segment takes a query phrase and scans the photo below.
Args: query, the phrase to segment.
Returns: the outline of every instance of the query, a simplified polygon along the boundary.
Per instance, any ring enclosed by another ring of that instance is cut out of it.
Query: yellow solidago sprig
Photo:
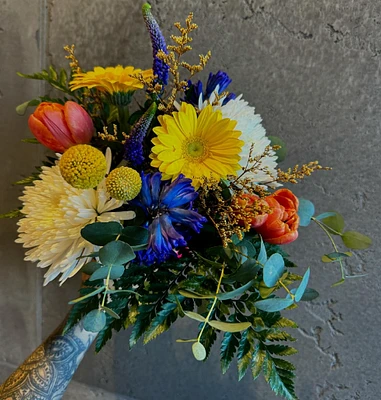
[[[152,160],[151,165],[162,173],[164,179],[174,179],[181,174],[188,178],[192,179],[193,186],[197,189],[204,178],[218,180],[230,175],[235,176],[239,168],[240,153],[244,142],[239,139],[241,132],[235,129],[236,121],[224,118],[219,110],[214,111],[211,104],[204,108],[198,116],[193,105],[183,102],[179,111],[168,115],[158,116],[159,126],[152,129],[158,135],[151,140],[154,145],[150,156]]]
[[[139,76],[148,81],[152,81],[152,69],[146,70],[136,69],[132,66],[123,67],[119,65],[115,67],[108,67],[104,68],[99,66],[95,67],[93,71],[75,73],[71,82],[70,85],[72,91],[82,88],[86,88],[91,89],[95,88],[100,91],[111,95],[114,104],[119,105],[125,105],[129,103],[131,96],[135,90],[144,88],[144,80],[136,78]]]
[[[142,185],[142,181],[139,173],[135,170],[125,166],[123,166],[112,170],[106,179],[106,187],[108,192],[110,196],[118,200],[129,201],[135,198],[140,192]]]
[[[178,93],[185,92],[188,85],[186,80],[180,78],[180,67],[184,68],[189,71],[191,77],[204,69],[211,56],[211,52],[209,50],[206,55],[199,55],[199,64],[192,65],[184,61],[180,60],[183,55],[192,49],[189,43],[193,40],[190,34],[199,27],[197,24],[193,23],[193,13],[190,13],[187,18],[185,27],[181,26],[180,22],[176,22],[174,25],[180,32],[180,36],[170,35],[175,44],[167,46],[168,54],[163,51],[158,51],[156,57],[169,66],[169,70],[173,78],[172,89],[169,97],[159,105],[159,110],[166,112],[169,112],[173,110],[176,99]]]
[[[107,170],[107,163],[105,157],[101,151],[89,145],[80,144],[80,145],[73,146],[64,152],[59,162],[59,166],[61,174],[65,181],[75,188],[82,189],[88,189],[96,187],[104,178]]]

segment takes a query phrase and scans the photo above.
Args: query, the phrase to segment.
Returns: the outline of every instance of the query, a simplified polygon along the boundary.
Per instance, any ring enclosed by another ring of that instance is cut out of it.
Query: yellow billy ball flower
[[[142,181],[139,173],[135,170],[131,168],[127,167],[119,167],[110,172],[110,173],[106,179],[106,187],[109,194],[114,198],[118,200],[122,200],[127,201],[134,199],[139,193],[141,189],[142,185]]]
[[[75,188],[84,189],[88,189],[96,187],[104,178],[107,170],[106,158],[101,151],[89,145],[80,144],[69,148],[61,157],[59,164],[61,174],[65,181]]]

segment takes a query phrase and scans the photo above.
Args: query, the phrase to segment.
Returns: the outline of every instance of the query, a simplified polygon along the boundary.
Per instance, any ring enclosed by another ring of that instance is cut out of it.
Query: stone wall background
[[[294,189],[299,196],[314,200],[318,212],[335,209],[344,214],[348,226],[374,237],[372,248],[355,256],[348,264],[348,274],[369,274],[360,280],[352,279],[334,290],[329,286],[339,278],[339,269],[319,262],[319,256],[330,244],[316,228],[301,229],[298,244],[289,246],[296,262],[304,268],[312,267],[311,285],[323,294],[320,298],[294,312],[300,327],[297,333],[299,354],[293,358],[298,368],[297,392],[302,400],[318,399],[337,400],[377,400],[381,398],[379,328],[381,312],[378,245],[380,234],[379,212],[380,174],[379,163],[381,95],[380,59],[381,49],[381,3],[376,0],[151,0],[153,10],[168,39],[174,21],[183,21],[191,9],[200,28],[194,37],[194,56],[211,48],[213,56],[209,66],[209,71],[226,70],[233,80],[231,90],[244,96],[262,116],[268,133],[284,138],[290,151],[285,166],[317,159],[324,165],[332,166],[334,171],[318,173]],[[29,136],[27,120],[16,115],[15,106],[44,92],[44,85],[17,77],[15,71],[35,72],[49,64],[66,66],[62,46],[75,42],[82,66],[130,64],[147,69],[151,65],[150,44],[140,13],[141,2],[127,0],[0,0],[0,100],[1,170],[0,213],[14,208],[21,190],[10,185],[38,164],[44,153],[41,147],[20,143],[21,139]],[[183,320],[153,343],[127,351],[128,331],[115,336],[100,355],[88,354],[78,371],[66,399],[83,399],[187,400],[196,399],[275,399],[262,378],[253,384],[249,374],[238,384],[234,367],[224,376],[220,374],[217,347],[207,363],[199,363],[193,359],[187,346],[174,343],[176,339],[195,329],[194,322]],[[23,261],[23,249],[14,243],[16,228],[15,220],[1,220],[0,228],[0,380],[5,379],[60,321],[68,310],[67,301],[75,296],[80,281],[74,279],[62,289],[53,283],[42,289],[42,271]]]

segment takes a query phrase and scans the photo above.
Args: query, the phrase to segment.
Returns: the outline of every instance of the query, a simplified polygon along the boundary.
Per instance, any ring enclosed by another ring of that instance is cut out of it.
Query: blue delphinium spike
[[[161,32],[160,28],[157,22],[153,16],[151,12],[151,6],[147,3],[145,3],[142,8],[143,17],[150,35],[153,51],[153,74],[157,76],[158,83],[166,85],[168,82],[169,70],[169,66],[157,57],[158,50],[162,50],[166,55],[168,52],[165,39]]]
[[[124,157],[130,164],[133,168],[137,168],[143,164],[144,160],[143,145],[143,141],[149,128],[157,109],[156,103],[152,103],[148,109],[143,115],[135,124],[132,129],[128,138],[125,143],[125,153]]]

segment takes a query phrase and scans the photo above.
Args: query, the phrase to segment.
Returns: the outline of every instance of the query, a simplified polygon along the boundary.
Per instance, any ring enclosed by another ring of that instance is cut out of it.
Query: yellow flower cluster
[[[104,178],[107,170],[106,158],[101,151],[89,145],[84,145],[80,145],[72,146],[62,155],[59,164],[61,174],[65,181],[75,188],[84,189],[88,189],[96,187]]]
[[[106,187],[109,194],[114,198],[118,200],[129,201],[135,198],[139,193],[141,189],[142,185],[141,177],[137,171],[131,168],[127,167],[119,167],[110,172],[110,173],[106,179]]]

